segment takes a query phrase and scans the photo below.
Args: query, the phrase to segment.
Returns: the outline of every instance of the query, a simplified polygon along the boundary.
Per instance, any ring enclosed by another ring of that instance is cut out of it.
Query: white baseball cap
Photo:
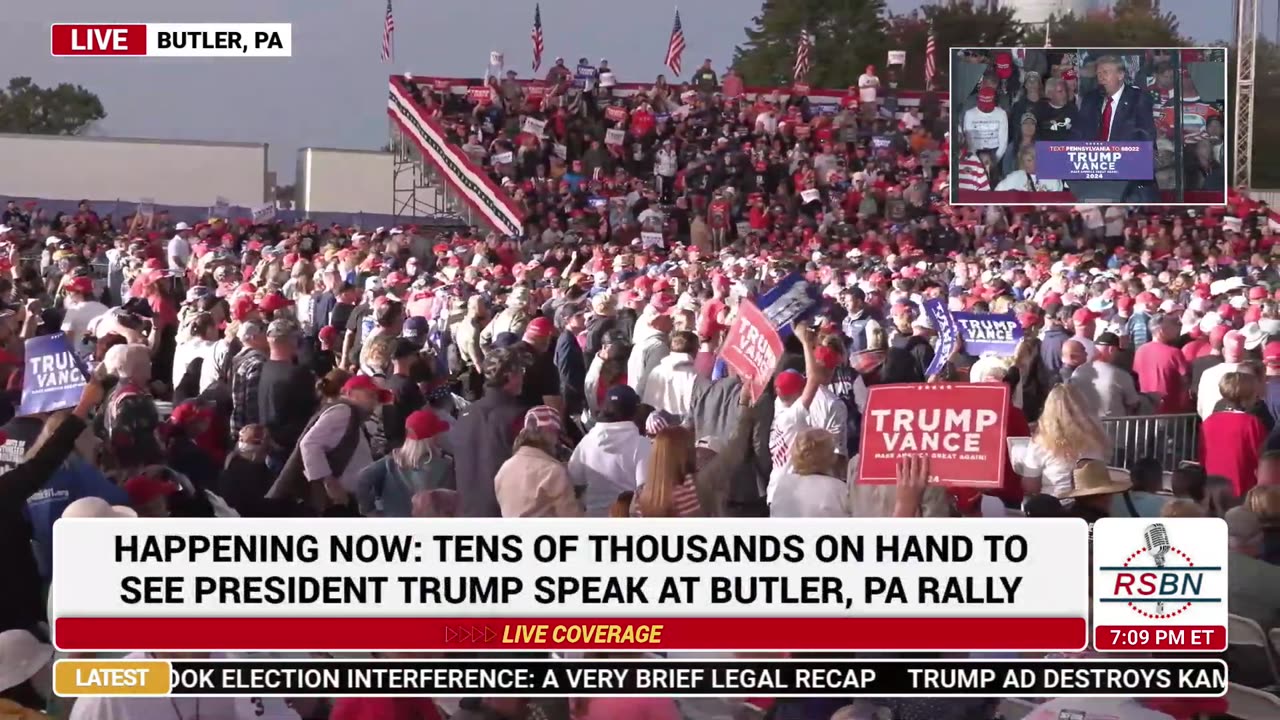
[[[40,670],[51,662],[54,652],[53,646],[41,642],[29,631],[21,629],[12,629],[0,633],[0,690],[7,690],[23,683],[35,676]]]
[[[70,503],[64,510],[61,516],[63,518],[137,518],[136,512],[127,506],[112,506],[100,497],[84,497]]]
[[[175,226],[175,231],[183,231],[191,229],[187,223],[183,222],[178,222]]]

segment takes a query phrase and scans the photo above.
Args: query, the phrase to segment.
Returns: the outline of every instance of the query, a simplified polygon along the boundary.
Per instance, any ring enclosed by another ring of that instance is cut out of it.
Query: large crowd
[[[53,522],[60,517],[872,517],[1224,517],[1231,540],[1229,609],[1267,629],[1280,626],[1280,301],[1272,220],[1267,206],[1236,195],[1225,208],[951,206],[946,201],[949,118],[944,102],[899,109],[891,76],[850,89],[848,101],[825,112],[801,94],[746,98],[741,79],[705,64],[686,85],[660,77],[642,93],[615,97],[611,69],[582,60],[575,71],[556,61],[536,102],[514,74],[494,79],[483,102],[415,85],[420,104],[524,211],[524,237],[504,237],[473,228],[442,234],[412,227],[362,228],[215,219],[191,226],[159,216],[101,217],[88,202],[58,217],[12,201],[1,215],[0,406],[6,440],[0,459],[0,717],[38,717],[48,705],[47,603]],[[928,485],[929,467],[905,462],[896,485],[859,485],[856,459],[867,389],[881,383],[1004,382],[1012,388],[1007,434],[1028,439],[1022,456],[1000,468],[1001,488],[987,493]],[[815,307],[785,331],[785,354],[759,399],[719,355],[739,306],[797,275],[821,290]],[[26,339],[60,332],[93,373],[77,405],[50,413],[19,415]],[[477,697],[454,711],[455,720],[676,718],[675,700],[538,702]],[[940,298],[954,311],[1014,315],[1025,334],[1011,355],[969,355],[961,344],[935,365],[936,331],[921,305]],[[80,699],[69,712],[73,720],[230,718],[229,699]],[[1200,440],[1172,467],[1159,454],[1116,447],[1108,428],[1138,416],[1193,421]],[[293,709],[301,718],[441,718],[429,699],[346,698]],[[992,718],[995,702],[901,698],[874,702],[897,720]],[[777,700],[766,711],[777,720],[873,717],[845,702]],[[1181,716],[1177,703],[1096,699],[1101,715],[1156,720]],[[522,130],[528,119],[545,120],[544,137]]]

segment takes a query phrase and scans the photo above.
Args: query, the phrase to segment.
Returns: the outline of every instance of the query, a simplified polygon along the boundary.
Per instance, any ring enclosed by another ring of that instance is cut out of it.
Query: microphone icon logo
[[[1165,568],[1165,557],[1171,548],[1166,528],[1163,524],[1157,523],[1146,527],[1143,534],[1146,549],[1157,568]],[[1162,614],[1165,610],[1163,602],[1156,602],[1156,614]]]

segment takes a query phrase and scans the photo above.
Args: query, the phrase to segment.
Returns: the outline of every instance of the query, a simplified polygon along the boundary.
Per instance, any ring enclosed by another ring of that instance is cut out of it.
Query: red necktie
[[[1112,118],[1112,107],[1113,103],[1112,99],[1109,95],[1106,99],[1104,109],[1102,114],[1098,140],[1101,141],[1109,141],[1109,136],[1110,126]]]

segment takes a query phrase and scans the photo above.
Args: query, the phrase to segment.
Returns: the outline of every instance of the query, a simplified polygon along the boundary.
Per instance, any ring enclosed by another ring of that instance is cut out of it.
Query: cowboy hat
[[[1107,467],[1102,460],[1082,460],[1077,466],[1073,473],[1074,489],[1063,497],[1074,498],[1121,493],[1133,487],[1126,471]]]

